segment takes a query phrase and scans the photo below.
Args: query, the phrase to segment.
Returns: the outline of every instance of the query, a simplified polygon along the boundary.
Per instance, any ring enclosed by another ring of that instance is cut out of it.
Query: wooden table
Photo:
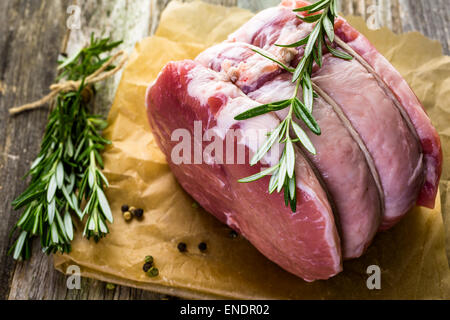
[[[161,13],[170,0],[119,0],[115,1],[101,0],[97,1],[89,0],[5,0],[0,2],[0,218],[2,222],[0,226],[0,299],[162,299],[160,295],[124,287],[108,290],[105,283],[83,278],[81,290],[67,290],[66,277],[53,269],[52,259],[41,253],[37,242],[33,250],[33,259],[29,262],[17,263],[5,254],[13,242],[9,237],[10,230],[18,218],[18,213],[11,209],[11,201],[24,190],[26,183],[20,179],[27,171],[38,150],[48,113],[47,107],[12,118],[8,114],[8,108],[39,99],[55,79],[58,54],[62,52],[72,52],[84,44],[91,32],[107,31],[115,39],[125,39],[124,48],[130,50],[136,41],[155,32]],[[398,33],[417,30],[429,37],[441,41],[445,54],[450,54],[450,0],[341,0],[340,11],[346,15],[350,14],[362,16],[367,20],[389,28]],[[213,3],[246,8],[256,12],[266,7],[276,5],[280,0],[208,0]],[[101,93],[96,100],[96,112],[107,114],[119,76],[100,86]],[[68,8],[75,3],[81,8],[81,30],[71,30],[67,29]],[[378,21],[373,20],[378,16]]]

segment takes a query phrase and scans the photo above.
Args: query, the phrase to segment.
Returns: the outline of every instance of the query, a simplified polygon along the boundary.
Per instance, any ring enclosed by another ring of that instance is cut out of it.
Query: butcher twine
[[[123,68],[128,58],[128,56],[125,51],[122,50],[113,55],[103,66],[96,71],[90,75],[83,81],[86,86],[100,82],[114,75]],[[51,92],[46,96],[39,100],[35,102],[18,107],[12,108],[9,111],[10,115],[16,115],[22,112],[35,109],[40,107],[53,100],[59,93],[64,92],[77,91],[82,84],[82,81],[64,81],[66,82],[57,83],[50,86]],[[105,70],[120,56],[122,56],[122,58],[118,65],[112,69],[108,71]]]

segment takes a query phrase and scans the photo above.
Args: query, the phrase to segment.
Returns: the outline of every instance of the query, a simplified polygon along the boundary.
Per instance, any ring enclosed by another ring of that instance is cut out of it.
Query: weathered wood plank
[[[443,46],[443,50],[445,54],[450,54],[450,1],[446,0],[435,0],[431,1],[425,0],[399,0],[402,25],[404,31],[418,31],[429,37],[440,41]]]
[[[147,6],[142,0],[125,1],[87,0],[79,0],[67,4],[63,9],[64,15],[62,21],[67,20],[66,9],[70,4],[80,7],[80,29],[71,29],[64,44],[63,51],[69,55],[73,54],[88,43],[92,32],[97,36],[109,36],[113,39],[124,39],[121,49],[131,51],[138,40],[148,35],[151,20],[150,1],[146,1]],[[53,267],[52,258],[39,253],[39,246],[35,245],[33,258],[30,262],[18,263],[13,278],[9,295],[9,299],[126,299],[135,296],[142,296],[147,299],[160,297],[149,293],[140,293],[128,288],[117,288],[113,290],[106,290],[106,284],[88,279],[82,279],[82,290],[67,290],[65,276],[55,271]],[[106,115],[114,97],[115,89],[120,79],[121,73],[97,86],[99,93],[96,97],[94,105],[95,112]]]
[[[370,27],[387,27],[397,33],[412,31],[418,31],[429,37],[440,41],[446,54],[450,54],[450,9],[449,11],[450,3],[448,0],[436,0],[431,2],[427,0],[344,0],[340,2],[340,11],[345,15],[354,15],[363,17],[367,22]]]
[[[0,82],[2,89],[0,95],[0,218],[2,222],[0,226],[0,299],[6,298],[8,294],[14,263],[11,257],[6,256],[7,250],[12,243],[8,235],[18,216],[11,208],[11,201],[24,190],[27,182],[19,180],[28,170],[31,162],[37,153],[47,118],[48,110],[44,108],[40,110],[24,114],[18,117],[12,118],[8,116],[8,109],[14,106],[29,102],[40,97],[48,90],[48,86],[53,82],[56,72],[56,61],[65,32],[64,26],[66,1],[38,1],[13,0],[0,2]]]
[[[402,33],[402,26],[400,22],[399,5],[398,0],[348,0],[340,2],[340,12],[346,15],[350,15],[361,16],[367,23],[370,28],[375,29],[382,27],[386,27],[398,33]]]
[[[81,8],[81,29],[70,30],[67,41],[63,41],[65,46],[64,51],[70,55],[74,53],[86,44],[89,40],[91,33],[98,35],[107,35],[114,39],[125,39],[121,49],[131,51],[137,41],[155,31],[162,11],[167,5],[169,1],[163,0],[149,0],[145,2],[141,0],[124,0],[112,2],[105,0],[79,0],[73,3]],[[39,245],[33,247],[33,260],[25,263],[18,263],[12,280],[9,299],[145,299],[161,299],[163,296],[139,290],[117,286],[114,290],[108,290],[105,283],[89,279],[82,279],[82,290],[67,290],[65,277],[54,270],[51,257],[47,257],[39,252]],[[95,101],[95,112],[106,115],[114,97],[114,93],[120,79],[120,73],[98,86],[98,94]],[[236,5],[236,0],[211,0],[207,2],[225,5]]]

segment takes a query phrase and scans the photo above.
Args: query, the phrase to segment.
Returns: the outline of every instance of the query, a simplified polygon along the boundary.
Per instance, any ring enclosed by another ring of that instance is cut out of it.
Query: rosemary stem
[[[315,99],[317,95],[314,91],[311,79],[315,62],[320,69],[323,63],[323,48],[324,44],[333,56],[350,61],[353,57],[332,47],[335,38],[334,23],[337,16],[337,0],[322,0],[316,3],[293,10],[297,12],[303,12],[302,16],[297,15],[298,18],[307,23],[315,23],[310,34],[306,37],[290,44],[274,44],[279,47],[294,48],[304,46],[304,53],[295,69],[291,68],[275,58],[258,50],[252,50],[264,57],[276,63],[287,72],[293,73],[292,83],[296,83],[293,98],[262,105],[247,111],[235,117],[236,120],[244,120],[262,115],[270,112],[282,110],[289,107],[289,111],[287,115],[277,128],[270,134],[268,139],[252,160],[252,165],[260,161],[276,141],[284,144],[284,149],[277,165],[270,169],[253,176],[239,180],[239,182],[246,183],[255,181],[273,173],[269,186],[269,192],[280,191],[284,188],[286,206],[290,206],[295,213],[297,199],[296,195],[295,154],[294,143],[299,142],[311,153],[315,155],[316,150],[307,134],[294,119],[294,115],[307,126],[310,131],[317,135],[321,134],[320,128],[312,113]],[[298,96],[300,87],[302,85],[303,101]],[[295,138],[291,138],[291,133],[295,134]]]

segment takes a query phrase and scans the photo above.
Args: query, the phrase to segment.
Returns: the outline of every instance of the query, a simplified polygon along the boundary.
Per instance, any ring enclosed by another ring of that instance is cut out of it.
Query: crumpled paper
[[[97,244],[82,238],[80,231],[73,242],[73,251],[68,255],[55,255],[55,267],[65,273],[68,266],[75,264],[81,267],[82,275],[110,282],[188,298],[296,299],[419,299],[450,298],[450,273],[445,250],[445,240],[442,209],[450,216],[450,166],[445,167],[441,188],[444,204],[443,209],[439,198],[435,210],[414,208],[401,223],[392,230],[378,235],[374,243],[361,259],[345,262],[343,273],[330,280],[307,283],[283,270],[263,256],[242,237],[234,239],[229,235],[230,230],[206,212],[193,206],[193,201],[178,185],[155,141],[147,121],[144,100],[146,89],[167,62],[173,60],[191,59],[208,47],[223,40],[252,16],[251,12],[236,8],[226,8],[198,2],[186,4],[172,2],[163,13],[160,26],[155,36],[145,39],[138,43],[124,72],[109,117],[110,126],[104,134],[114,142],[104,153],[106,175],[112,184],[107,193],[115,219],[110,235]],[[362,19],[350,18],[350,22],[366,35],[372,42],[398,69],[404,75],[424,104],[443,138],[444,152],[450,145],[450,77],[450,57],[443,57],[440,45],[417,33],[406,34],[398,36],[386,29],[374,32],[367,29]],[[121,207],[124,203],[145,209],[145,219],[140,221],[125,222],[121,214]],[[369,290],[367,267],[377,265],[381,270],[381,290]],[[149,278],[142,269],[146,255],[152,255],[160,272],[159,278]],[[180,253],[177,249],[178,242],[186,242],[188,253]],[[202,254],[196,247],[201,242],[208,243],[208,251]],[[445,153],[446,163],[450,163],[449,154]]]

